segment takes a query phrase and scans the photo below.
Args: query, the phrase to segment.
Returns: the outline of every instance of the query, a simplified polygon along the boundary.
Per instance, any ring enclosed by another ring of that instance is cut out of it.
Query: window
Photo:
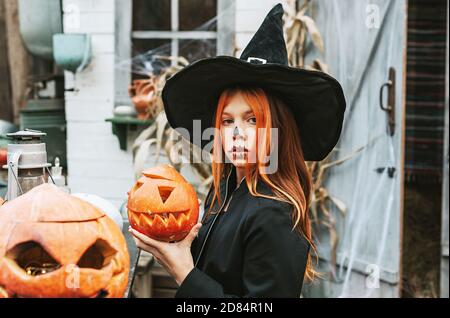
[[[221,15],[218,11],[218,0],[133,0],[132,43],[132,52],[134,56],[144,55],[147,63],[156,55],[173,56],[181,56],[192,62],[201,58],[217,55],[218,28],[217,17]],[[158,72],[158,66],[163,66],[160,61],[156,61],[150,68],[155,72]]]
[[[235,0],[116,0],[116,62],[118,66],[116,72],[116,105],[126,100],[127,96],[126,88],[132,79],[145,77],[150,72],[156,72],[170,63],[156,58],[157,55],[170,56],[182,56],[190,62],[206,57],[224,54],[232,55],[234,51],[234,28]]]

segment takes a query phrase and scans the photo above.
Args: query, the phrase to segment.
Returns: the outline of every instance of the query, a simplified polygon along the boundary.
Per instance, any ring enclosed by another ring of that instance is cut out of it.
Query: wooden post
[[[9,0],[7,1],[3,1],[5,10],[6,32],[8,55],[11,84],[12,101],[13,109],[13,117],[14,123],[18,124],[19,120],[20,110],[25,106],[27,97],[27,80],[29,75],[29,71],[31,67],[31,56],[26,49],[23,42],[20,34],[18,10],[18,0]]]
[[[5,10],[4,1],[0,1],[0,119],[8,121],[13,121],[13,114],[11,100],[11,93],[10,78],[8,61],[7,40],[6,35],[6,31]]]
[[[449,86],[448,88],[449,82],[449,37],[447,31],[446,56],[446,77],[445,109],[445,130],[444,141],[443,178],[442,197],[443,195],[442,204],[442,222],[441,251],[441,287],[440,298],[449,298]],[[449,19],[449,15],[447,11],[447,24]],[[448,10],[448,0],[447,2],[447,8]]]

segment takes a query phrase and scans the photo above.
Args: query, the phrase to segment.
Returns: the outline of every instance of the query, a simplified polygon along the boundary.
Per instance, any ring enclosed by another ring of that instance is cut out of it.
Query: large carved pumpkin
[[[199,209],[198,197],[193,187],[172,167],[168,165],[162,165],[142,171],[144,175],[138,180],[129,193],[128,204],[128,215],[131,226],[138,231],[148,236],[157,240],[169,242],[182,240],[197,222]]]
[[[2,205],[0,209],[0,296],[15,297],[122,297],[127,286],[129,269],[129,257],[125,239],[117,225],[100,210],[87,202],[65,193],[52,184],[42,184],[23,195]]]

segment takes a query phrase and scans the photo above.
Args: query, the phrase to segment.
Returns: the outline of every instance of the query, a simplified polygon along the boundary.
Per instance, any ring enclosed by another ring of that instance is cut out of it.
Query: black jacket
[[[196,266],[187,276],[177,290],[176,297],[184,298],[203,297],[299,297],[301,292],[309,247],[307,240],[292,229],[293,223],[291,217],[292,205],[272,199],[257,197],[250,194],[244,180],[236,189],[236,173],[234,167],[221,182],[221,197],[224,201],[219,208],[216,200],[212,211],[216,212],[220,210],[220,214],[213,214],[204,221],[197,238],[193,242],[191,250]],[[274,194],[265,182],[260,181],[257,186],[258,192],[270,195]],[[211,204],[212,194],[210,189],[210,193],[205,201],[205,215]],[[201,253],[200,253],[208,231],[211,231]],[[224,205],[228,205],[227,212],[222,211]]]

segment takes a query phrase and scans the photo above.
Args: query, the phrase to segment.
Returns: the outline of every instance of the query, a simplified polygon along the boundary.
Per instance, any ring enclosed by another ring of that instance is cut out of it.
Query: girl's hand
[[[169,273],[175,280],[179,286],[181,284],[189,273],[194,267],[192,255],[190,249],[192,242],[197,235],[202,223],[197,223],[183,240],[175,243],[168,243],[159,241],[152,239],[129,227],[129,231],[133,234],[137,247],[151,253],[157,260]]]

